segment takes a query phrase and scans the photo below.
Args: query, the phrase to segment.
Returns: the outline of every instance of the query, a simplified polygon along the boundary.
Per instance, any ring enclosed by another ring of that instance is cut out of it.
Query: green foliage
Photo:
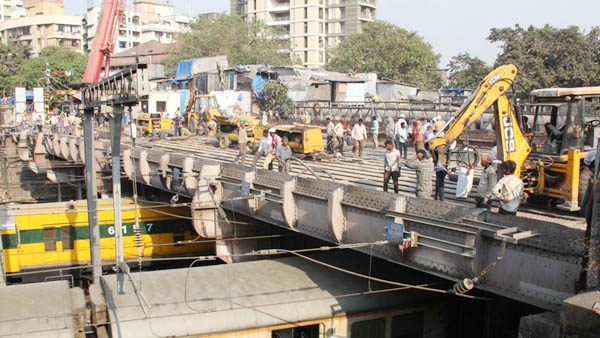
[[[269,81],[265,86],[264,90],[266,95],[265,106],[266,109],[279,113],[281,118],[286,118],[287,115],[294,113],[295,107],[293,102],[288,96],[288,87],[284,84],[277,81]]]
[[[292,62],[289,51],[291,40],[282,38],[286,33],[269,26],[257,19],[247,21],[239,16],[222,14],[215,17],[199,17],[192,23],[190,32],[178,34],[177,38],[178,42],[173,54],[167,60],[167,71],[175,73],[177,61],[202,57],[212,57],[220,55],[226,55],[230,64],[236,65],[241,64],[260,64],[264,63],[277,66],[288,65]]]
[[[5,96],[9,96],[14,91],[14,82],[16,79],[16,75],[22,63],[29,59],[31,54],[31,51],[29,47],[21,43],[10,43],[6,45],[0,43],[0,95]]]
[[[462,53],[453,57],[449,62],[451,87],[474,89],[491,70],[490,66],[486,65],[484,61],[477,57],[472,57],[467,53]]]
[[[600,85],[600,28],[596,27],[587,33],[580,31],[578,27],[558,28],[547,25],[541,28],[531,26],[526,29],[517,25],[513,28],[493,28],[487,39],[493,43],[500,43],[502,50],[496,61],[496,65],[512,63],[518,67],[519,73],[517,83],[522,89],[529,91],[533,89],[557,86],[570,87]]]
[[[54,90],[67,89],[70,82],[79,82],[83,75],[87,64],[87,57],[80,53],[54,46],[43,48],[38,57],[27,60],[20,65],[17,75],[13,81],[14,85],[29,88],[40,86],[45,87],[46,90]],[[47,64],[51,74],[51,85],[48,87],[46,83],[47,78],[46,73]],[[70,77],[64,72],[70,72]]]
[[[359,73],[373,72],[378,73],[380,77],[393,79],[427,88],[437,87],[440,83],[440,78],[437,69],[440,57],[434,53],[431,45],[423,40],[416,32],[411,32],[384,21],[377,21],[364,24],[362,33],[348,37],[330,52],[328,59],[327,69],[347,73],[361,72]]]

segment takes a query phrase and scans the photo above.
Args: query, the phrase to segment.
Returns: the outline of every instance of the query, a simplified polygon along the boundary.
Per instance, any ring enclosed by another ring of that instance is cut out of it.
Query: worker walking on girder
[[[392,179],[395,193],[399,193],[399,186],[398,181],[401,173],[400,169],[402,164],[400,153],[397,149],[395,149],[391,140],[386,140],[385,143],[386,152],[384,154],[384,168],[383,189],[386,193],[388,189],[390,178]]]

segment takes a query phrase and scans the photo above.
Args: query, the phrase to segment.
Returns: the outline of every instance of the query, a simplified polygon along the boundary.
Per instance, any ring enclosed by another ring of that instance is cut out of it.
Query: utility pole
[[[119,105],[115,105],[113,108],[113,116],[111,120],[111,145],[112,167],[113,200],[114,216],[115,241],[116,265],[118,272],[122,272],[124,263],[123,242],[122,214],[121,211],[121,165],[120,154],[121,132],[122,117],[123,111],[123,106]]]
[[[99,284],[102,273],[100,242],[100,236],[97,205],[97,178],[95,164],[94,118],[94,108],[86,108],[84,111],[84,138],[85,160],[86,173],[85,177],[86,181],[86,189],[88,209],[88,221],[90,237],[90,250],[93,281],[94,284]]]

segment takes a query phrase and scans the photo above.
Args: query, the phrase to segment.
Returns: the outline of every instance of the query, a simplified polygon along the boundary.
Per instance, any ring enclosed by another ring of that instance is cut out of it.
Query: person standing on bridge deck
[[[420,150],[424,149],[424,137],[421,123],[417,120],[413,123],[412,136],[413,134],[413,139],[415,150],[416,153]]]
[[[416,170],[416,197],[420,198],[431,199],[432,189],[432,179],[434,170],[434,166],[432,161],[428,158],[427,153],[424,149],[419,149],[416,156],[416,160],[410,160],[405,163],[406,167]]]
[[[379,122],[376,116],[373,120],[371,129],[373,134],[373,136],[374,148],[377,149],[378,147],[379,129]]]
[[[395,139],[396,131],[396,123],[397,119],[391,119],[389,116],[388,118],[385,131],[386,133],[386,140],[392,140],[395,148],[398,148],[397,143]]]
[[[400,128],[397,129],[396,134],[396,142],[401,155],[405,159],[407,159],[408,143],[408,131],[407,127],[405,123],[401,123]]]
[[[280,136],[276,134],[276,129],[274,128],[270,128],[269,131],[269,139],[272,141],[270,151],[267,155],[267,157],[265,160],[265,165],[268,167],[264,169],[272,170],[273,168],[273,162],[275,161],[276,153],[277,150],[282,143],[282,140]]]
[[[240,164],[243,165],[245,164],[245,158],[246,158],[248,138],[246,128],[246,123],[243,119],[239,121],[238,126],[238,142],[239,152],[237,156],[236,157],[236,164],[239,161]]]
[[[284,136],[282,139],[282,144],[277,148],[276,153],[276,158],[280,163],[279,167],[279,171],[289,175],[291,169],[291,165],[292,151],[288,143],[288,137]]]
[[[254,153],[253,167],[257,168],[256,167],[258,160],[261,156],[265,156],[265,161],[263,164],[263,168],[266,169],[267,167],[266,158],[269,153],[270,153],[272,144],[272,140],[269,138],[268,131],[266,128],[264,131],[263,129],[263,136],[259,144],[258,150]]]
[[[335,136],[335,126],[332,122],[330,117],[327,117],[326,120],[327,125],[326,125],[327,145],[327,150],[331,152],[335,151],[334,150],[332,146],[332,141]]]
[[[504,175],[493,188],[492,191],[493,196],[497,198],[502,202],[499,210],[499,214],[516,215],[518,209],[521,202],[524,188],[522,180],[514,175],[516,168],[516,163],[511,160],[503,162],[501,167]]]
[[[398,181],[400,176],[400,170],[402,163],[400,153],[397,149],[395,149],[391,140],[386,140],[385,143],[386,152],[384,154],[384,167],[383,190],[387,193],[388,189],[390,177],[392,179],[395,193],[398,193],[399,191]]]
[[[344,127],[342,121],[340,120],[335,126],[334,130],[336,138],[338,142],[338,150],[341,156],[342,153],[343,155],[344,147]]]
[[[359,157],[363,158],[363,150],[365,142],[367,138],[367,132],[362,119],[359,119],[357,124],[354,125],[351,135],[354,141],[353,154],[356,155],[356,151],[358,150]]]
[[[492,188],[496,187],[497,181],[497,173],[493,165],[493,158],[489,155],[484,155],[481,159],[481,164],[484,168],[478,186],[478,195],[475,199],[477,204],[476,207],[479,208],[490,208],[489,204],[489,200],[493,197],[492,192]]]

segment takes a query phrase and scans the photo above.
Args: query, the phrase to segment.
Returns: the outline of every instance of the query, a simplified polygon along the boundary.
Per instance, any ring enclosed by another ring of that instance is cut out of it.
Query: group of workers
[[[287,136],[282,137],[277,134],[275,128],[264,129],[257,151],[254,153],[253,167],[256,167],[258,160],[264,156],[263,169],[273,170],[275,161],[279,162],[278,168],[280,172],[289,173],[291,168],[292,154],[292,150],[288,143],[289,141]],[[239,152],[236,158],[236,163],[244,164],[246,159],[248,138],[247,131],[248,125],[245,120],[241,119],[238,123],[238,140]]]
[[[399,191],[398,183],[402,166],[416,170],[416,183],[415,194],[417,198],[431,199],[432,191],[432,180],[435,173],[435,199],[444,201],[445,178],[450,171],[444,164],[440,163],[439,158],[435,154],[424,149],[417,148],[415,159],[406,161],[402,159],[401,152],[395,148],[392,140],[388,139],[385,143],[383,186],[383,191],[388,191],[390,178],[393,182],[395,194]],[[500,202],[499,213],[515,215],[523,198],[523,181],[515,175],[516,163],[510,160],[501,163],[502,178],[498,180],[497,168],[498,164],[491,155],[485,155],[480,159],[483,170],[479,183],[476,197],[477,207],[491,208],[493,199]],[[458,169],[459,176],[456,194],[457,198],[466,198],[472,186],[473,178],[473,168],[467,165],[461,165]]]
[[[49,126],[52,133],[68,134],[72,134],[76,136],[81,136],[81,131],[82,119],[74,113],[69,114],[63,111],[53,110],[47,114],[39,113],[35,111],[24,113],[21,123],[24,129],[31,128],[39,132],[43,131],[44,126]]]

